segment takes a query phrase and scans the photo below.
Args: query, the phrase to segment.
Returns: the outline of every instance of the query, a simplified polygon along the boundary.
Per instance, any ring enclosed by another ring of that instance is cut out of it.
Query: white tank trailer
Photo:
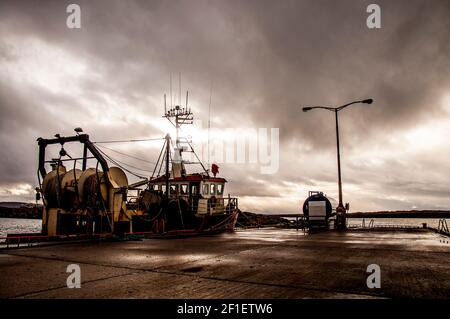
[[[330,199],[325,196],[322,192],[310,191],[308,197],[305,201],[303,205],[303,211],[304,217],[310,228],[328,228],[328,219],[332,216],[333,212],[333,208]]]

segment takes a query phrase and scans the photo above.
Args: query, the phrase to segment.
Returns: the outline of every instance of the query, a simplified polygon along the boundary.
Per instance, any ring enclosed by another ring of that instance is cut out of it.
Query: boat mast
[[[187,90],[186,95],[186,104],[184,108],[178,105],[167,110],[165,106],[165,113],[163,117],[167,118],[172,125],[176,128],[176,141],[174,149],[174,155],[172,159],[172,169],[173,177],[178,177],[186,173],[185,164],[200,164],[205,173],[209,176],[209,172],[204,166],[202,162],[194,150],[190,142],[189,141],[188,137],[181,137],[180,132],[181,126],[187,124],[193,124],[193,114],[188,106],[188,99],[189,95]],[[198,161],[199,162],[192,162],[183,160],[182,155],[183,152],[192,152]]]
[[[182,158],[182,152],[189,149],[182,144],[189,144],[187,138],[183,138],[183,141],[180,135],[180,129],[182,125],[187,124],[193,124],[193,114],[187,106],[188,100],[188,91],[186,94],[186,106],[184,107],[177,105],[165,111],[165,115],[163,117],[167,118],[176,128],[176,138],[175,143],[173,163],[178,164],[181,169],[184,169],[184,162]]]
[[[166,165],[165,169],[166,171],[165,175],[166,193],[166,198],[169,198],[169,182],[170,174],[169,170],[170,152],[170,136],[168,133],[165,138],[166,140]]]

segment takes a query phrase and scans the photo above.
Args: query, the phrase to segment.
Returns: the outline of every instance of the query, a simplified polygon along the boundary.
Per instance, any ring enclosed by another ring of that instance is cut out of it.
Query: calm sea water
[[[42,221],[39,219],[29,219],[7,218],[0,218],[0,237],[3,237],[7,235],[7,233],[40,233],[41,229]]]
[[[40,219],[28,219],[6,218],[0,218],[0,237],[3,237],[7,235],[7,233],[39,233],[41,230],[41,224],[42,224]],[[422,226],[423,223],[427,223],[428,226],[438,228],[439,219],[431,219],[409,218],[397,218],[393,219],[379,218],[374,218],[374,226],[389,225],[414,226]],[[363,218],[350,218],[347,223],[351,226],[362,226]],[[365,220],[366,227],[372,219],[367,217]],[[450,219],[446,221],[450,224]]]

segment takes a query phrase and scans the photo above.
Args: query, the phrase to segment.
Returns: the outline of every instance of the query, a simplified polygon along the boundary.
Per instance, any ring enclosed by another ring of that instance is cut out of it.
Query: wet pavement
[[[450,298],[450,238],[427,230],[393,231],[370,231],[326,232],[309,234],[289,229],[252,229],[219,235],[174,239],[147,239],[139,241],[75,243],[60,245],[4,250],[0,251],[0,298],[391,298],[402,297],[425,298]],[[68,264],[79,264],[81,271],[81,289],[67,289],[66,280],[69,275],[66,271]],[[378,264],[381,270],[381,288],[368,288],[366,282],[368,275],[367,266],[371,264]]]

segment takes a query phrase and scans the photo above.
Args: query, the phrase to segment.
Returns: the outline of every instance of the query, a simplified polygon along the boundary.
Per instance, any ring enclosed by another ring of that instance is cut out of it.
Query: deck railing
[[[366,218],[363,218],[360,225],[356,224],[349,224],[348,219],[347,220],[347,228],[352,229],[419,229],[424,228],[424,226],[414,225],[399,224],[393,223],[378,223],[376,224],[374,219],[372,219],[367,223],[365,219]]]

